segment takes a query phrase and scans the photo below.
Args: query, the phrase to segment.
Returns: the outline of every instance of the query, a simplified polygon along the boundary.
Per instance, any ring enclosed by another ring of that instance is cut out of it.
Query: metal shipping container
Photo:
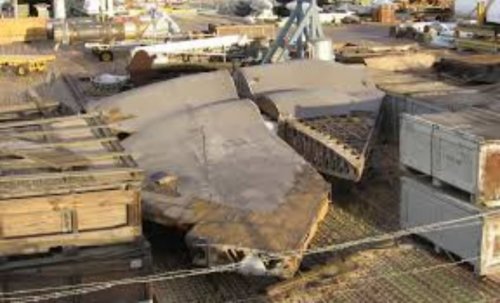
[[[471,218],[455,224],[448,224],[446,228],[437,229],[418,234],[434,243],[438,247],[459,256],[465,261],[473,265],[477,275],[487,275],[497,273],[500,268],[500,210],[472,205],[465,200],[419,180],[409,177],[401,177],[401,224],[403,228],[413,228],[435,223],[459,219]]]
[[[500,114],[474,108],[462,111],[453,113],[447,112],[417,116],[404,114],[401,121],[400,140],[400,160],[402,164],[431,176],[437,180],[445,183],[470,194],[471,202],[476,203],[482,203],[488,206],[500,206]]]
[[[407,113],[416,115],[451,111],[452,112],[460,111],[475,106],[485,106],[497,102],[497,97],[490,95],[481,93],[473,89],[464,89],[453,92],[406,95],[396,94],[388,92],[384,99],[383,105],[385,118],[384,127],[385,132],[389,139],[395,139],[399,138],[400,122],[400,117],[402,113]]]

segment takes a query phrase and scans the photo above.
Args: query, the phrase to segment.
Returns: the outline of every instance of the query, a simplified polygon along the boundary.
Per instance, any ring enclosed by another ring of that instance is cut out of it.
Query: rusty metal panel
[[[360,180],[366,167],[371,148],[378,132],[381,119],[379,112],[367,112],[353,113],[348,116],[326,116],[303,119],[286,119],[280,125],[280,136],[319,171],[324,174],[344,179],[355,181]]]
[[[478,179],[479,179],[478,188],[481,199],[488,204],[492,201],[496,201],[500,200],[500,145],[496,144],[488,144],[480,146],[479,167],[480,167]]]

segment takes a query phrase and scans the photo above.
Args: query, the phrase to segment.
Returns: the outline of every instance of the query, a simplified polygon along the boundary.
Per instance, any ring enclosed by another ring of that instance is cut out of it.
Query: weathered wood
[[[84,232],[80,233],[74,233],[51,235],[45,235],[41,237],[18,238],[12,239],[0,240],[0,256],[41,253],[46,252],[53,248],[68,246],[96,246],[132,242],[142,235],[142,231],[140,227],[136,226],[126,226],[110,229]]]
[[[70,253],[60,252],[55,252],[34,256],[11,259],[7,262],[0,264],[0,288],[5,292],[66,286],[77,284],[123,279],[147,275],[152,272],[152,262],[151,251],[149,243],[142,239],[126,244],[108,245],[99,247],[81,248]],[[101,291],[79,296],[70,296],[50,302],[117,302],[130,303],[145,302],[150,298],[149,283],[113,287],[105,291]],[[54,291],[39,292],[35,294],[50,293]],[[25,293],[18,296],[25,296],[31,294]]]
[[[89,115],[9,123],[14,127],[0,129],[0,133],[8,133],[1,140],[0,165],[2,172],[0,179],[0,255],[25,254],[43,252],[57,246],[83,246],[119,243],[132,241],[141,235],[141,201],[139,192],[142,179],[142,174],[131,158],[118,143],[117,139],[104,125],[101,118]],[[33,138],[19,138],[24,133],[33,134]]]

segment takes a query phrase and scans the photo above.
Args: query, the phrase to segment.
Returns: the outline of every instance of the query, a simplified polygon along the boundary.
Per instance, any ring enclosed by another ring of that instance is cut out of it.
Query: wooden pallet
[[[142,174],[130,156],[124,152],[113,133],[98,115],[82,115],[35,120],[0,123],[0,256],[44,252],[56,247],[101,245],[132,241],[141,235],[141,217],[140,186],[142,179]]]
[[[26,256],[11,258],[6,262],[0,264],[0,286],[3,292],[8,292],[64,286],[68,287],[75,284],[80,284],[123,279],[147,275],[152,272],[152,261],[150,245],[147,241],[140,239],[133,243],[96,247],[83,248],[75,251],[63,251],[33,256]],[[100,291],[77,296],[68,296],[49,302],[114,302],[135,303],[150,300],[150,283],[138,284],[124,285]],[[49,295],[54,291],[39,291],[35,293],[20,293],[15,296]],[[0,294],[0,301],[4,298]]]
[[[4,100],[0,101],[0,122],[3,122],[15,120],[24,120],[35,119],[45,117],[45,118],[57,115],[63,110],[60,103],[52,100],[44,100],[34,89],[30,89],[26,92],[25,99],[27,100],[18,100],[14,101]]]

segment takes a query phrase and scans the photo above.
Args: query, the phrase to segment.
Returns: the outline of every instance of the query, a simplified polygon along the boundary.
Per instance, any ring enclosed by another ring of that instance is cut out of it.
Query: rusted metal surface
[[[214,265],[239,260],[248,255],[269,256],[276,257],[279,262],[267,262],[269,273],[282,276],[290,276],[295,272],[300,262],[300,257],[282,258],[282,252],[289,250],[302,250],[307,247],[328,207],[328,186],[313,167],[267,129],[256,105],[250,99],[237,99],[235,87],[229,73],[220,71],[175,79],[139,88],[91,104],[90,109],[101,111],[122,130],[128,131],[130,135],[123,142],[125,148],[135,154],[139,165],[146,170],[153,184],[158,173],[178,177],[177,195],[168,195],[154,186],[144,194],[144,214],[147,219],[168,226],[183,226],[190,229],[185,238],[193,254],[193,261],[199,265]]]
[[[371,148],[379,128],[380,117],[377,112],[373,113],[360,113],[349,116],[331,116],[298,120],[292,119],[286,120],[282,123],[280,132],[284,140],[292,146],[295,150],[316,167],[321,173],[349,180],[359,181],[362,177]]]
[[[160,291],[159,302],[201,302],[313,302],[366,303],[407,302],[494,302],[500,298],[500,284],[487,279],[477,279],[470,267],[456,265],[444,255],[439,255],[427,246],[420,246],[410,239],[397,246],[386,246],[375,249],[360,247],[347,251],[306,256],[295,279],[308,275],[308,271],[335,264],[347,266],[348,270],[339,274],[319,275],[288,289],[283,288],[272,296],[265,295],[265,291],[280,282],[270,278],[259,278],[245,277],[235,274],[216,274],[158,283],[155,287]],[[334,202],[312,241],[311,248],[315,248],[377,235],[383,232],[399,230],[399,185],[397,145],[377,145],[374,154],[377,164],[371,178],[355,185],[346,193],[334,194]],[[161,250],[156,252],[155,257],[159,270],[173,269],[190,265],[181,249],[178,256]],[[159,241],[164,243],[162,236]]]
[[[498,199],[497,198],[500,194],[500,150],[492,150],[485,155],[486,159],[484,165],[484,173],[482,176],[482,180],[480,181],[483,185],[481,196],[483,196],[486,201]]]

